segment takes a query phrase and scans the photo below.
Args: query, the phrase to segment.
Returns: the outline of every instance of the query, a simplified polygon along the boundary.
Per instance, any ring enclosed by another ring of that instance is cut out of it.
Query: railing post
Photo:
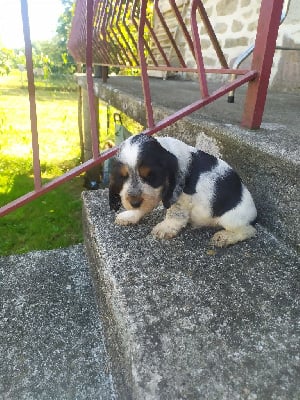
[[[30,118],[31,122],[32,142],[33,162],[34,178],[34,184],[35,190],[39,190],[42,186],[41,175],[41,171],[39,155],[39,142],[38,138],[37,117],[35,95],[35,89],[33,68],[32,47],[31,42],[29,21],[28,8],[27,0],[21,0],[21,10],[23,23],[23,27],[25,46],[26,65],[28,82],[28,88],[30,108]]]
[[[272,65],[280,22],[280,18],[283,6],[283,0],[262,0],[255,44],[251,69],[259,72],[257,78],[249,82],[241,125],[245,127],[253,129],[258,129],[261,125],[265,104]]]
[[[93,145],[92,141],[91,130],[90,105],[88,92],[86,89],[82,89],[82,93],[83,127],[83,154],[84,162],[89,160],[93,158]],[[100,177],[100,166],[95,166],[87,171],[84,178],[85,182],[85,187],[89,189],[95,189],[99,187]],[[96,97],[94,97],[95,114],[97,127],[97,131],[99,132],[99,115],[98,111],[99,109],[99,99]]]
[[[141,74],[143,90],[144,97],[147,117],[148,128],[152,128],[155,124],[154,121],[152,105],[149,80],[147,69],[147,63],[144,51],[144,43],[145,45],[144,34],[146,16],[147,0],[141,0],[140,13],[140,19],[138,29],[138,46],[139,56],[141,68]]]
[[[92,141],[93,157],[95,160],[99,155],[99,138],[97,118],[97,107],[95,103],[95,98],[93,84],[93,24],[94,0],[90,0],[87,2],[86,17],[87,24],[86,35],[86,68],[87,86],[89,106],[90,124],[90,132]]]
[[[197,21],[196,17],[196,13],[198,8],[199,2],[198,0],[193,0],[191,8],[191,24],[194,42],[195,54],[195,58],[197,63],[198,77],[200,86],[200,90],[203,98],[209,97],[209,95],[206,76],[204,63],[202,53]]]

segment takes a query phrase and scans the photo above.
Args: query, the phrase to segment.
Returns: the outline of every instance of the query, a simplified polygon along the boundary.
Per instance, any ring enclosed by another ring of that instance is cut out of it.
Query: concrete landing
[[[103,329],[99,319],[84,249],[81,244],[67,249],[34,252],[23,255],[0,258],[0,398],[4,400],[96,400],[94,399],[111,400],[115,399],[109,365],[103,340]]]
[[[208,244],[213,230],[193,230],[188,227],[177,238],[167,241],[154,239],[150,234],[152,227],[162,218],[163,210],[158,209],[135,227],[121,227],[114,224],[114,213],[109,211],[107,191],[83,192],[83,210],[87,253],[92,266],[100,304],[102,304],[102,316],[107,344],[116,380],[116,389],[120,399],[152,400],[232,400],[247,399],[298,400],[300,396],[299,375],[300,366],[299,311],[300,270],[298,256],[259,225],[257,237],[226,249],[214,249]]]

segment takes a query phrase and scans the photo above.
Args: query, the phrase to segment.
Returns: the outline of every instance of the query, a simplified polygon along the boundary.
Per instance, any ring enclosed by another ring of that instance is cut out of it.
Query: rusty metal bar
[[[137,53],[138,53],[138,48],[137,41],[132,34],[130,30],[126,21],[126,15],[127,15],[131,0],[126,0],[125,5],[125,7],[122,19],[122,25],[125,29],[127,34]],[[135,59],[137,66],[138,64],[138,62],[136,57]]]
[[[132,22],[136,29],[138,33],[138,38],[143,41],[143,53],[144,51],[144,47],[145,47],[152,61],[155,66],[158,66],[158,63],[154,56],[149,44],[145,39],[144,36],[147,17],[146,12],[147,0],[143,0],[141,1],[140,12],[140,17],[139,24],[136,20],[137,17],[136,17],[138,5],[138,0],[133,0],[133,4],[131,12],[132,18]],[[144,10],[144,14],[142,18],[141,12],[142,8]],[[142,31],[141,28],[141,23],[142,25]],[[139,48],[140,51],[140,45],[138,48]]]
[[[215,50],[221,64],[224,68],[229,68],[229,67],[226,60],[222,50],[215,33],[208,17],[205,9],[203,5],[202,1],[197,1],[197,6],[202,20],[209,36],[212,44]]]
[[[140,60],[143,91],[145,103],[147,119],[148,127],[151,128],[154,126],[154,121],[150,89],[149,79],[147,69],[147,63],[144,50],[144,32],[146,16],[147,0],[143,0],[141,4],[140,13],[140,22],[138,32],[138,47]]]
[[[154,4],[154,8],[159,19],[162,25],[175,52],[181,65],[183,68],[187,68],[187,66],[181,53],[176,43],[164,18],[158,6],[158,1],[160,0],[155,0]]]
[[[230,74],[228,75],[235,74],[235,76],[242,75],[246,74],[247,73],[252,70],[246,69],[230,69],[232,68],[227,69],[205,68],[205,73],[220,74],[225,74],[223,75]],[[197,73],[197,68],[180,67],[176,67],[158,66],[158,67],[151,65],[147,65],[147,69],[150,70],[164,71],[191,72]],[[128,66],[127,65],[119,64],[114,64],[114,67],[117,67],[121,69],[124,68],[128,68]],[[105,66],[111,66],[111,64],[109,63],[103,63],[100,65]],[[136,69],[140,69],[142,67],[139,65],[133,67]]]
[[[264,110],[268,87],[271,70],[276,44],[282,9],[284,0],[262,0],[260,13],[257,30],[257,34],[253,54],[253,59],[251,69],[259,71],[256,79],[249,83],[249,84],[244,107],[244,111],[242,119],[242,126],[253,129],[257,129],[260,127]]]
[[[105,12],[105,4],[107,3],[102,0],[96,0],[97,4],[96,10],[96,14],[94,17],[94,31],[95,29],[93,48],[94,46],[93,55],[93,59],[98,58],[98,60],[102,60],[107,62],[111,62],[108,55],[106,35],[106,31],[103,28],[106,15]],[[99,42],[101,42],[101,46],[96,45]]]
[[[103,152],[95,159],[91,159],[67,172],[64,175],[57,178],[46,184],[38,191],[33,191],[19,198],[0,208],[0,216],[4,216],[15,209],[37,198],[53,189],[61,184],[66,182],[79,175],[85,171],[96,166],[115,155],[118,150],[118,147],[114,147]],[[207,98],[199,100],[187,106],[167,117],[151,127],[149,127],[142,133],[149,135],[156,133],[186,116],[190,115],[191,113],[200,109],[211,102],[227,94],[230,90],[235,89],[248,82],[254,79],[257,75],[257,71],[250,71],[242,76],[240,76],[232,82],[228,83],[221,88],[215,91]]]
[[[131,66],[135,66],[138,65],[138,61],[136,55],[129,42],[125,37],[120,26],[121,14],[121,13],[123,9],[122,4],[122,0],[117,0],[116,9],[117,7],[118,13],[116,17],[116,28],[118,32],[124,43],[126,43],[128,51],[129,51],[131,58],[131,60],[129,56],[128,58],[128,61]],[[126,26],[128,30],[129,30],[127,26],[127,23]],[[124,17],[125,19],[125,14]]]
[[[247,59],[253,52],[254,48],[254,44],[252,44],[243,52],[239,55],[238,56],[235,60],[232,67],[235,68],[239,68],[239,67],[243,61]],[[287,16],[289,9],[291,0],[284,0],[283,7],[280,20],[280,25],[283,23]],[[276,45],[275,50],[300,50],[300,48],[293,48],[289,47],[279,46]],[[228,94],[228,102],[230,103],[234,103],[234,91],[233,91]],[[236,73],[233,73],[233,75],[230,79],[234,80],[236,76]]]
[[[64,175],[52,180],[52,181],[42,186],[40,190],[35,190],[24,195],[0,208],[0,217],[4,216],[21,206],[28,203],[33,200],[48,192],[62,184],[67,182],[84,172],[94,167],[112,156],[116,153],[117,149],[116,147],[108,150],[102,153],[98,158],[89,160],[65,173]]]
[[[103,66],[117,65],[124,68],[131,67],[140,68],[148,127],[143,134],[151,135],[157,132],[210,103],[247,82],[249,83],[242,124],[247,127],[255,128],[260,125],[264,107],[275,46],[283,0],[262,0],[258,29],[251,70],[240,70],[228,67],[201,0],[192,0],[191,13],[192,40],[177,6],[175,0],[169,0],[171,6],[187,44],[196,60],[197,68],[187,67],[174,39],[158,7],[158,0],[154,0],[155,9],[180,63],[180,67],[174,66],[167,57],[165,51],[157,45],[158,39],[147,16],[147,2],[153,0],[141,0],[140,8],[137,0],[77,0],[75,14],[69,42],[69,47],[76,60],[86,64],[88,93],[89,100],[93,149],[93,158],[45,185],[41,185],[38,142],[37,122],[35,106],[34,85],[31,51],[27,4],[26,0],[21,0],[24,34],[28,64],[29,100],[30,98],[32,132],[35,190],[13,201],[0,209],[1,216],[45,193],[113,156],[118,151],[116,147],[99,155],[99,144],[94,99],[92,67],[94,62]],[[179,110],[155,124],[154,120],[148,71],[151,70],[197,72],[199,77],[200,90],[202,98]],[[197,12],[199,12],[223,68],[217,69],[209,68],[205,70],[197,21]],[[206,77],[207,73],[237,74],[238,77],[210,94],[208,92]],[[162,57],[162,62],[156,59],[149,45],[148,36],[152,38]],[[130,9],[133,28],[133,33],[126,25]],[[123,43],[122,28],[128,33],[129,43]],[[137,50],[136,58],[129,62],[129,53],[133,56]],[[118,13],[111,5],[119,7]],[[148,64],[147,60],[154,63]]]
[[[161,45],[160,44],[159,40],[158,40],[156,35],[153,29],[152,28],[150,23],[146,17],[145,22],[151,34],[151,36],[153,39],[157,47],[165,62],[167,66],[171,66],[171,65]]]
[[[92,65],[93,61],[92,56],[93,48],[92,43],[93,45],[93,18],[94,4],[94,0],[90,0],[87,5],[87,11],[86,18],[87,22],[86,39],[86,69],[87,81],[88,95],[90,114],[91,130],[92,142],[93,158],[96,159],[99,154],[99,143],[97,126],[95,105],[93,85],[93,78],[92,74],[93,72]]]
[[[154,126],[145,130],[143,133],[151,135],[169,126],[179,120],[185,117],[207,105],[228,93],[230,90],[235,89],[239,87],[248,82],[252,81],[257,75],[257,71],[250,71],[242,76],[240,76],[232,82],[226,84],[220,88],[213,92],[212,92],[210,96],[203,99],[198,100],[191,104],[181,109],[169,116],[159,122]]]
[[[127,64],[131,66],[131,61],[129,55],[128,55],[126,50],[121,43],[117,34],[115,31],[114,26],[113,26],[115,21],[114,21],[116,10],[117,12],[116,8],[117,7],[113,8],[111,3],[108,4],[108,9],[107,16],[108,14],[107,26],[110,29],[107,29],[110,38],[115,38],[111,40],[113,44],[114,51],[114,53],[116,57],[117,60],[119,56],[120,58],[123,64],[129,63]],[[117,43],[117,46],[115,46],[115,43]]]
[[[198,30],[198,26],[196,18],[196,12],[199,6],[199,2],[196,0],[192,0],[191,15],[191,24],[194,42],[195,53],[195,57],[197,64],[198,76],[200,88],[201,93],[203,98],[208,97],[209,95],[206,77],[204,64],[202,54],[200,39]]]
[[[23,29],[25,45],[26,66],[27,72],[28,84],[28,88],[30,108],[30,118],[31,122],[32,142],[33,162],[34,180],[34,184],[35,190],[39,190],[42,184],[41,179],[41,172],[39,156],[38,127],[37,129],[37,117],[35,95],[34,75],[33,70],[32,48],[31,44],[30,31],[27,0],[21,0],[21,9],[23,24]]]
[[[175,0],[169,0],[169,2],[174,12],[180,27],[185,37],[190,50],[194,57],[195,57],[195,53],[192,39],[187,29],[182,17],[176,4]]]

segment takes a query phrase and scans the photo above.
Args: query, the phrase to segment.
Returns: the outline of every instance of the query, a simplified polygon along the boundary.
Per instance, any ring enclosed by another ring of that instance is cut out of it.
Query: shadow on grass
[[[69,182],[62,185],[50,192],[38,198],[1,218],[0,231],[1,242],[0,243],[0,256],[21,253],[39,249],[51,249],[70,246],[70,245],[82,242],[81,206],[82,178],[78,177]],[[14,199],[28,192],[33,189],[33,182],[31,177],[27,175],[16,175],[13,179],[13,183],[8,193],[0,193],[0,204],[5,204]]]

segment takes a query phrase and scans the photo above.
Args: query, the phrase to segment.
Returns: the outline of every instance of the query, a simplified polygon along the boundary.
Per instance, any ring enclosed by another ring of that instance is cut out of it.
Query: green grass
[[[81,202],[80,198],[83,187],[83,177],[78,177],[5,216],[0,219],[0,255],[16,254],[37,249],[49,249],[68,246],[82,241],[81,212]],[[0,77],[0,206],[6,204],[33,189],[31,138],[28,93],[24,81],[22,86],[20,73],[16,71],[6,77]],[[74,83],[62,79],[48,82],[37,82],[37,88],[36,92],[41,166],[43,183],[61,174],[79,163],[80,157],[80,151],[77,121],[77,91]]]
[[[76,178],[5,216],[0,218],[0,256],[27,252],[33,250],[59,248],[82,242],[81,203],[81,193],[83,189],[83,176]],[[39,141],[41,170],[43,184],[60,175],[80,163],[80,149],[77,119],[77,106],[78,94],[76,85],[72,77],[67,79],[57,77],[45,82],[39,78],[36,82],[36,95]],[[33,178],[31,139],[31,133],[27,85],[24,72],[22,79],[20,71],[13,71],[7,76],[0,76],[0,207],[34,189]],[[100,102],[99,110],[100,126],[100,144],[102,149],[106,147],[108,141],[114,141],[114,122],[113,115],[117,110]],[[136,133],[141,130],[141,126],[122,113],[122,121],[129,131]]]

